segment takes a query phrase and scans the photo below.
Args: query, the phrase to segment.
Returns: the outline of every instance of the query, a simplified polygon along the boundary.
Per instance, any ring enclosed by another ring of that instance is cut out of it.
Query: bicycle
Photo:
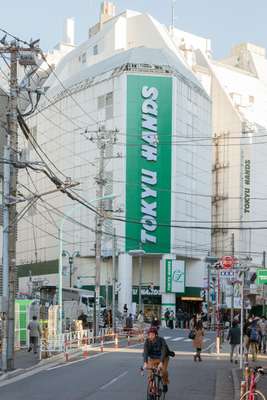
[[[147,400],[164,400],[165,398],[165,393],[163,390],[163,386],[162,377],[158,369],[159,368],[146,368],[147,372],[148,370],[152,371],[152,373],[147,385]],[[141,372],[143,373],[145,369],[141,368]]]
[[[242,395],[240,399],[241,400],[266,400],[266,398],[263,394],[263,393],[256,389],[256,385],[262,375],[264,375],[264,369],[261,367],[257,367],[255,368],[251,368],[250,371],[250,381],[249,390]]]

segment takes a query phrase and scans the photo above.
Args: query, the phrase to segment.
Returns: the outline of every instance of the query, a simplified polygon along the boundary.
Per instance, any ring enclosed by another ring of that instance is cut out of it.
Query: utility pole
[[[99,130],[97,140],[97,146],[100,151],[98,171],[98,174],[96,178],[97,188],[96,197],[99,199],[97,208],[98,210],[98,214],[96,214],[96,235],[95,256],[96,260],[95,287],[96,316],[95,317],[95,334],[97,337],[99,330],[100,306],[100,297],[101,261],[101,253],[103,218],[103,207],[104,185],[105,184],[104,177],[104,165],[105,147],[105,143],[102,136],[102,134]]]
[[[97,189],[96,194],[98,201],[96,219],[96,237],[95,252],[96,260],[95,287],[96,305],[95,328],[95,332],[97,336],[99,331],[100,307],[100,300],[99,302],[100,295],[101,273],[101,265],[102,243],[102,234],[104,219],[104,213],[105,211],[103,206],[104,188],[107,182],[105,178],[104,163],[105,159],[109,159],[114,157],[105,157],[105,153],[107,145],[113,145],[116,141],[116,136],[117,130],[111,131],[106,131],[100,127],[97,134],[97,148],[99,149],[98,172],[96,178]]]
[[[2,254],[3,258],[2,265],[3,276],[2,307],[2,371],[7,371],[8,367],[7,365],[8,337],[8,308],[9,286],[9,259],[8,246],[9,224],[9,211],[7,203],[9,199],[9,193],[10,171],[10,163],[4,163],[4,176],[3,199],[3,247]],[[9,142],[6,144],[4,150],[4,158],[9,161],[10,158]]]
[[[34,43],[28,47],[22,47],[18,40],[14,39],[9,43],[6,42],[6,35],[1,40],[0,54],[10,54],[9,103],[7,117],[7,137],[5,151],[6,162],[7,164],[4,169],[4,188],[3,219],[3,302],[4,306],[2,310],[3,324],[2,334],[3,342],[2,360],[3,370],[5,371],[14,369],[15,322],[16,273],[16,260],[17,216],[16,204],[17,202],[17,168],[16,168],[18,149],[18,124],[17,119],[18,95],[19,91],[17,77],[17,64],[25,55],[24,65],[32,65],[33,53],[39,52],[39,48],[34,47]]]
[[[231,327],[233,326],[234,310],[234,285],[235,285],[234,281],[232,282],[231,283],[231,310],[230,319]],[[231,235],[231,251],[233,258],[235,254],[235,237],[233,232]]]
[[[14,339],[15,333],[15,307],[16,285],[16,238],[17,234],[16,211],[17,181],[17,170],[13,164],[10,164],[9,200],[8,213],[9,226],[8,231],[8,252],[9,274],[8,280],[9,284],[8,307],[8,322],[7,331],[8,335],[7,348],[7,370],[14,370],[14,347],[15,343]],[[8,122],[8,132],[11,151],[9,160],[12,162],[17,162],[18,136],[17,111],[18,85],[17,78],[18,47],[16,41],[12,41],[10,49],[10,84],[9,107],[7,118]]]
[[[117,243],[116,242],[116,232],[115,228],[113,228],[112,245],[112,329],[114,333],[116,330],[116,303],[115,305],[116,299],[116,273],[116,247]]]

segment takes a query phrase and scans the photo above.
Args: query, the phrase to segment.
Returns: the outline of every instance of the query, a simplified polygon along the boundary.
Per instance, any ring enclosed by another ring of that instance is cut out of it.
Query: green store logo
[[[175,282],[183,282],[184,276],[184,272],[177,270],[173,272],[172,280]]]

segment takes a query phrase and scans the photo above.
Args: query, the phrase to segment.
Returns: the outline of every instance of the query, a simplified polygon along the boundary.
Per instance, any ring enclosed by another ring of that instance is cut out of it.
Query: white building
[[[232,253],[233,243],[236,256],[242,259],[248,257],[255,264],[261,265],[263,254],[266,249],[267,233],[265,227],[266,216],[267,186],[264,172],[266,163],[267,149],[267,143],[265,139],[267,124],[267,89],[266,85],[267,75],[267,62],[265,49],[249,43],[244,43],[236,46],[232,49],[230,57],[219,61],[212,60],[210,41],[175,29],[175,43],[183,52],[185,58],[211,97],[213,106],[212,111],[214,145],[213,152],[213,220],[212,243],[213,253],[218,256]]]
[[[169,31],[149,15],[131,11],[115,16],[113,7],[103,7],[99,24],[90,29],[88,39],[63,57],[56,65],[55,74],[51,74],[44,84],[46,92],[39,104],[37,112],[28,118],[27,122],[35,139],[49,159],[44,157],[54,174],[64,181],[67,176],[81,184],[72,191],[89,203],[97,197],[95,180],[100,153],[96,143],[100,135],[107,140],[105,152],[105,195],[114,194],[112,219],[105,219],[103,231],[101,279],[102,290],[112,282],[111,243],[113,229],[116,229],[118,255],[117,277],[119,309],[136,302],[139,279],[138,259],[129,255],[129,251],[142,247],[146,253],[143,259],[142,283],[146,313],[160,313],[167,307],[174,309],[181,304],[190,311],[199,300],[204,277],[204,264],[203,259],[210,249],[211,187],[211,152],[209,146],[198,148],[192,145],[192,141],[205,138],[207,144],[211,145],[211,105],[208,95],[178,52]],[[58,191],[39,200],[20,223],[19,228],[17,258],[20,278],[20,291],[27,291],[30,273],[37,280],[56,285],[59,254],[58,229],[63,217],[62,212],[79,222],[65,221],[63,234],[64,248],[70,252],[79,250],[81,256],[75,259],[76,269],[72,282],[78,286],[89,287],[94,286],[95,266],[95,214]],[[23,172],[20,176],[21,190],[27,192],[25,186],[32,191],[46,192],[55,187],[44,174],[30,172],[31,177]],[[181,271],[179,291],[165,286],[164,272],[160,283],[160,270],[165,272],[165,259],[178,259]],[[21,136],[20,146],[27,150],[32,161],[38,158],[32,146]],[[107,141],[116,132],[116,141]],[[68,286],[68,276],[64,284]]]

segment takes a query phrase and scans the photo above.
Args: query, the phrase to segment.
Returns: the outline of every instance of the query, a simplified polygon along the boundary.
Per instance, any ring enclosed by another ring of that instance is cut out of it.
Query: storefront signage
[[[126,173],[126,251],[134,249],[141,243],[144,250],[148,253],[168,253],[170,249],[170,221],[171,199],[171,162],[172,118],[172,78],[135,75],[129,75],[127,81],[127,150]]]
[[[185,291],[185,265],[184,261],[175,260],[169,259],[171,260],[166,260],[165,269],[165,292],[168,293],[184,293]]]
[[[250,213],[250,203],[251,191],[250,187],[251,181],[251,161],[248,159],[244,161],[244,213]]]
[[[144,296],[157,296],[161,295],[159,287],[154,288],[146,287],[142,287],[141,291],[141,295]],[[139,291],[138,287],[134,288],[133,289],[132,294],[135,296],[137,296]]]

